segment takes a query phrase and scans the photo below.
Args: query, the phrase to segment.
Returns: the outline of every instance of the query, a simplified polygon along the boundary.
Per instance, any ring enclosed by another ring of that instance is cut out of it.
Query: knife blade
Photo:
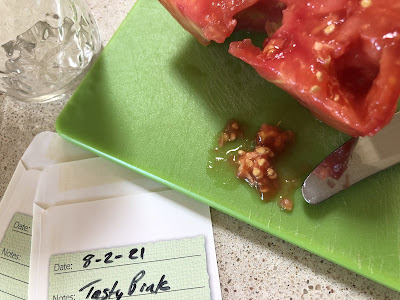
[[[311,204],[317,204],[325,200],[365,178],[400,162],[400,112],[395,114],[391,122],[374,136],[370,137],[366,137],[352,138],[332,153],[313,170],[303,183],[302,192],[304,199]]]

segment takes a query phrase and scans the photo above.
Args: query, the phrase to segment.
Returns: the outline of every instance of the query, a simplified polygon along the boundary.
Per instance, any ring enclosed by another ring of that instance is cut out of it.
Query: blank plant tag
[[[31,237],[32,227],[32,217],[20,213],[16,213],[10,223],[3,239],[0,244],[0,299],[28,299],[29,266],[30,260]]]

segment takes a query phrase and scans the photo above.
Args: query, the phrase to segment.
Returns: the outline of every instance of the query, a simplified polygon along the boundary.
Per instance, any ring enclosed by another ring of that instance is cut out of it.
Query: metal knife
[[[305,200],[311,204],[317,204],[323,201],[363,179],[400,162],[400,112],[395,114],[391,122],[374,136],[370,137],[365,137],[353,138],[344,144],[327,157],[324,161],[320,163],[306,179],[303,184],[302,189],[302,193]]]

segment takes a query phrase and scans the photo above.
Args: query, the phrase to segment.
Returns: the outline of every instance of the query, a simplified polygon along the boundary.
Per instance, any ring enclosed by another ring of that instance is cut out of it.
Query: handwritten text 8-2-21
[[[122,254],[114,255],[114,253],[113,252],[109,252],[104,255],[104,258],[102,257],[97,258],[94,254],[87,254],[83,259],[84,263],[82,268],[86,268],[90,266],[93,261],[97,263],[102,262],[106,264],[110,264],[119,259],[123,258],[125,256]],[[134,260],[139,259],[139,258],[143,260],[144,258],[145,248],[143,247],[141,248],[140,249],[140,254],[138,248],[135,248],[131,249],[128,255],[129,259]]]

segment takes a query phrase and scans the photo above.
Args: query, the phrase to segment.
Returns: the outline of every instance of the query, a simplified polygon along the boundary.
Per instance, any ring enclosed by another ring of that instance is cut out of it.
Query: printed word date
[[[114,262],[124,257],[124,255],[122,254],[114,255],[114,253],[113,252],[109,252],[104,255],[104,257],[97,257],[93,254],[89,254],[84,257],[83,259],[84,265],[83,263],[83,268],[86,268],[90,266],[92,262],[98,263],[103,262],[101,263],[109,264]],[[141,259],[143,260],[144,258],[145,248],[143,247],[139,249],[137,248],[132,248],[128,254],[128,258],[131,260]]]

